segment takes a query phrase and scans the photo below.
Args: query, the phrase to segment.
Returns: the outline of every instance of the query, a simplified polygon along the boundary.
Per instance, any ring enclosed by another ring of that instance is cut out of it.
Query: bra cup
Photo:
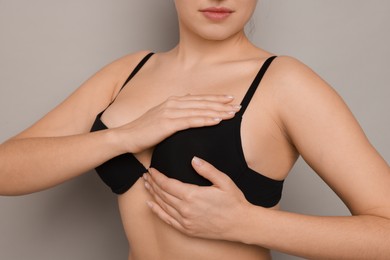
[[[155,168],[169,177],[177,179],[183,182],[195,184],[203,186],[211,185],[211,183],[196,172],[191,165],[191,161],[194,156],[204,159],[215,166],[215,167],[229,175],[233,179],[237,179],[242,169],[239,168],[241,164],[236,161],[238,157],[232,144],[234,144],[226,138],[232,137],[234,133],[234,120],[226,120],[215,126],[188,129],[178,132],[166,139],[155,147],[152,159],[151,165]]]
[[[177,132],[157,145],[154,150],[151,161],[151,166],[170,177],[188,183],[204,186],[211,185],[211,182],[201,176],[192,168],[191,161],[195,155],[209,162],[215,167],[229,176],[243,192],[249,202],[256,205],[267,207],[276,206],[282,195],[283,181],[273,180],[254,171],[248,167],[243,151],[240,132],[242,116],[267,69],[275,57],[271,57],[264,62],[241,102],[242,108],[232,119],[223,121],[219,125],[197,128],[193,128]],[[98,166],[96,170],[101,179],[111,188],[114,193],[121,194],[127,191],[147,170],[137,159],[133,154],[127,153],[115,157]],[[136,67],[122,86],[121,90],[125,87],[126,83],[131,80],[153,54],[149,53]],[[100,119],[105,110],[98,114],[92,127],[91,132],[107,129],[107,127]]]
[[[228,175],[242,191],[249,202],[260,206],[269,207],[276,205],[280,201],[283,185],[283,181],[274,180],[259,173],[249,168],[244,158],[240,141],[235,143],[234,139],[240,139],[239,133],[241,117],[237,117],[222,122],[218,125],[209,127],[197,128],[190,129],[178,132],[157,145],[154,151],[152,159],[152,166],[167,176],[184,182],[204,186],[210,186],[212,183],[198,174],[191,165],[191,161],[194,156],[200,157],[210,163],[219,170]]]

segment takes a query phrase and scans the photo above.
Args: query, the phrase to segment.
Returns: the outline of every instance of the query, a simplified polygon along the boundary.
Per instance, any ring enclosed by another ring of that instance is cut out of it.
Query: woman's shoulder
[[[109,64],[113,65],[117,65],[119,66],[121,65],[127,67],[129,65],[137,63],[143,58],[150,53],[152,53],[152,51],[148,50],[143,50],[139,51],[127,54],[115,60],[111,63]]]
[[[113,61],[104,67],[105,70],[108,70],[113,71],[120,75],[121,74],[128,74],[131,70],[135,68],[138,63],[148,54],[152,52],[148,50],[141,50],[143,51],[139,51],[132,53],[128,54],[117,59]]]
[[[333,90],[331,86],[323,79],[316,72],[303,62],[298,59],[294,57],[281,55],[276,58],[273,62],[268,73],[268,79],[274,84],[272,84],[278,91],[279,94],[289,98],[290,99],[299,94],[301,97],[312,94],[319,91],[326,91]]]
[[[104,77],[109,79],[109,81],[114,82],[115,86],[113,90],[113,95],[115,95],[119,90],[121,86],[125,81],[131,72],[137,65],[147,54],[152,52],[148,50],[138,51],[133,53],[127,54],[121,57],[114,60],[106,65],[99,71],[95,74],[93,78],[100,78]]]
[[[295,80],[300,78],[303,79],[307,79],[308,76],[312,77],[317,76],[318,78],[318,75],[307,65],[300,60],[292,56],[280,55],[281,56],[277,56],[277,57],[273,63],[273,71],[278,74],[278,79],[286,81]]]
[[[256,57],[250,60],[256,64],[260,62],[263,62],[271,58],[275,58],[272,62],[270,66],[267,70],[265,80],[269,81],[272,83],[278,83],[276,84],[271,84],[279,87],[291,87],[298,81],[301,83],[307,82],[309,80],[319,80],[320,78],[312,69],[303,62],[295,57],[287,55],[282,55],[273,53],[268,51],[261,48],[256,47],[255,51],[251,53],[252,57]]]
[[[283,118],[289,118],[295,114],[302,116],[317,110],[321,110],[332,107],[338,106],[342,103],[342,99],[332,86],[331,86],[314,71],[308,66],[296,58],[289,56],[278,56],[273,62],[268,71],[267,70],[266,80],[268,84],[267,89],[271,92],[273,100],[279,114]]]

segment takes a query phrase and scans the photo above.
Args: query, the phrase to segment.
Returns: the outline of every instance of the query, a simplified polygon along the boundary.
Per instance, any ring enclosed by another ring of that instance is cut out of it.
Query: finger
[[[197,173],[210,181],[216,186],[223,188],[224,187],[228,187],[232,181],[230,177],[224,173],[215,168],[215,167],[206,161],[197,157],[194,157],[191,162],[193,167]]]
[[[180,118],[196,117],[217,118],[221,118],[225,119],[232,118],[239,110],[239,108],[231,109],[227,109],[226,111],[222,111],[210,109],[194,108],[187,108],[183,109],[171,109],[168,116],[173,119]]]
[[[175,131],[188,129],[191,128],[196,128],[200,127],[211,126],[219,124],[222,120],[226,120],[229,118],[223,118],[217,117],[213,118],[209,117],[190,117],[186,118],[182,118],[170,119],[169,129],[174,129]]]
[[[213,117],[191,116],[193,117],[188,117],[178,118],[167,120],[170,124],[168,129],[170,129],[174,128],[175,131],[188,129],[189,128],[195,128],[209,126],[217,125],[217,124],[221,123],[221,121],[230,119],[230,116],[229,118],[219,117],[220,116]]]
[[[167,224],[172,226],[182,232],[184,232],[184,228],[183,227],[176,219],[171,216],[166,212],[157,204],[151,201],[147,201],[147,205],[152,211],[155,214],[163,221]]]
[[[172,107],[182,109],[206,109],[216,111],[223,111],[228,112],[232,111],[237,112],[241,107],[240,105],[228,103],[224,103],[215,101],[205,100],[172,100],[167,103],[168,107]]]
[[[144,177],[145,183],[145,187],[154,198],[161,201],[161,204],[158,200],[158,203],[166,210],[171,210],[167,208],[164,206],[166,205],[175,209],[181,206],[180,202],[182,201],[176,197],[175,197],[161,189],[156,182],[154,182],[153,178],[149,177],[145,173]]]
[[[182,216],[179,211],[168,203],[163,199],[162,200],[162,196],[153,189],[152,186],[148,187],[147,186],[148,183],[146,181],[145,185],[147,189],[150,193],[151,195],[154,199],[155,203],[157,203],[161,209],[162,209],[168,214],[172,217],[176,219],[182,219]]]
[[[208,95],[206,94],[202,95],[198,95],[186,94],[188,95],[181,96],[171,97],[172,99],[183,100],[196,100],[200,101],[201,100],[217,102],[226,103],[232,102],[234,99],[234,97],[230,95]]]
[[[160,188],[174,197],[178,198],[179,200],[183,200],[188,192],[188,191],[197,187],[196,185],[184,183],[178,180],[170,178],[161,173],[157,170],[153,168],[149,168],[149,175],[152,179]]]

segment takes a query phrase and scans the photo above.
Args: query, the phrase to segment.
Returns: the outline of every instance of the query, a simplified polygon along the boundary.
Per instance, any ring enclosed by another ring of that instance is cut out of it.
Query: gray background
[[[177,40],[177,27],[172,0],[70,0],[64,1],[42,0],[0,0],[0,142],[5,140],[33,123],[62,100],[98,69],[115,59],[128,53],[144,49],[160,51],[173,47]],[[311,67],[331,84],[343,97],[361,124],[372,143],[389,163],[390,159],[390,121],[389,112],[390,38],[390,2],[383,0],[364,1],[360,0],[267,0],[260,3],[254,16],[251,37],[256,44],[274,53],[294,56]],[[92,172],[49,190],[21,197],[0,197],[0,259],[9,260],[28,259],[32,260],[127,259],[127,245],[118,214],[115,198]],[[318,215],[344,215],[349,214],[344,205],[304,162],[299,161],[287,179],[282,203],[285,210]],[[275,259],[299,259],[278,253],[274,253]]]

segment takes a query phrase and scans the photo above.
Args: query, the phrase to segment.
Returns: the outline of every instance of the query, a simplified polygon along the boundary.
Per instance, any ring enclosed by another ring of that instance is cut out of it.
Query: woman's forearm
[[[110,130],[62,137],[40,137],[16,139],[12,139],[0,145],[0,195],[19,195],[34,192],[54,186],[79,175],[97,166],[120,153]]]
[[[0,145],[0,194],[7,195],[30,193],[53,186],[85,172],[116,156],[127,152],[138,153],[150,148],[176,132],[190,128],[217,125],[223,120],[231,119],[241,106],[231,104],[233,97],[225,95],[186,95],[177,97],[172,97],[145,112],[142,116],[122,126],[95,132],[61,137],[17,137]],[[60,127],[58,121],[61,117],[61,113],[55,117],[45,119],[48,120],[37,128],[42,130],[33,132],[35,136],[42,132],[47,133],[42,128],[53,125]]]
[[[242,242],[250,244],[255,244],[290,254],[296,255],[310,259],[388,259],[390,252],[390,220],[385,218],[373,216],[320,217],[303,215],[251,206],[247,213],[246,218],[240,221],[240,227],[233,236]]]
[[[145,187],[154,199],[146,203],[156,215],[165,222],[187,235],[204,238],[232,241],[261,246],[267,248],[310,259],[387,259],[390,254],[390,211],[386,202],[365,203],[369,206],[354,209],[356,216],[326,217],[311,216],[264,208],[249,203],[244,195],[229,177],[209,163],[198,158],[194,158],[192,165],[199,174],[212,182],[213,186],[201,187],[185,183],[169,178],[155,169],[149,169],[149,173],[144,175]],[[378,192],[386,198],[387,187],[382,190],[379,184],[377,189],[371,192]]]

